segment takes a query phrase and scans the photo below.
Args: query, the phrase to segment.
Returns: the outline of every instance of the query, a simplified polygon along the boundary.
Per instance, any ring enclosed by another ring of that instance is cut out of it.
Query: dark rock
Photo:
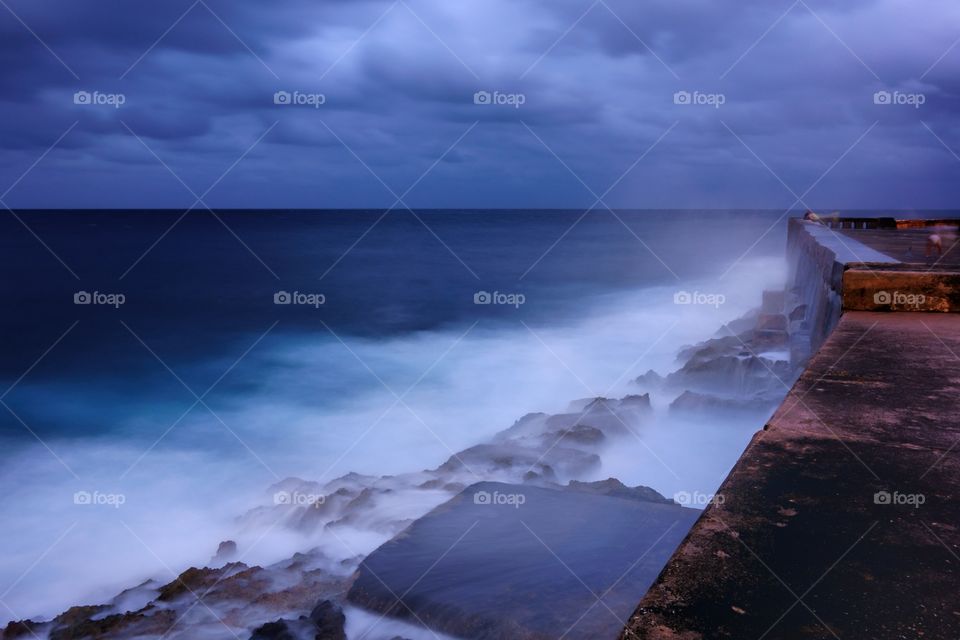
[[[621,399],[618,406],[619,409],[629,409],[634,410],[647,411],[652,409],[649,392],[641,395],[636,394],[628,395]]]
[[[11,640],[28,637],[42,637],[41,629],[44,627],[45,623],[35,622],[31,620],[25,620],[21,621],[10,621],[0,633],[0,637],[4,640]]]
[[[788,317],[790,321],[800,321],[806,318],[807,304],[801,304],[794,308],[790,313]]]
[[[570,442],[589,446],[596,445],[604,441],[605,437],[604,433],[598,429],[588,425],[578,424],[569,428],[558,431],[548,432],[544,437],[551,442]]]
[[[676,361],[688,364],[706,362],[724,356],[738,353],[744,349],[745,339],[737,335],[731,335],[723,337],[710,339],[697,345],[688,346],[680,350]]]
[[[644,486],[628,487],[614,477],[603,481],[588,482],[572,481],[566,486],[569,490],[626,499],[665,504],[674,504],[673,500],[665,497],[654,489]]]
[[[694,392],[686,390],[670,404],[670,411],[701,412],[754,412],[772,408],[780,401],[779,397],[758,396],[747,398],[737,398],[723,397],[709,394]]]
[[[663,377],[652,369],[634,379],[633,383],[645,389],[650,389],[654,390],[659,389],[663,382]]]
[[[318,629],[314,640],[346,640],[345,625],[346,620],[342,608],[331,600],[324,600],[315,606],[308,617]]]
[[[670,374],[667,379],[671,387],[707,393],[720,393],[735,396],[750,396],[757,393],[775,390],[785,392],[794,376],[791,366],[786,361],[776,361],[760,358],[754,355],[728,355],[708,360],[692,359],[679,370]]]
[[[211,560],[211,564],[216,565],[222,564],[230,561],[236,557],[237,553],[237,543],[231,540],[220,542],[216,553]]]
[[[232,563],[218,569],[192,567],[182,572],[176,579],[161,587],[157,600],[164,602],[170,602],[186,594],[192,594],[206,589],[219,581],[226,571],[247,569],[247,566],[241,563]]]
[[[521,446],[515,443],[484,444],[471,447],[453,456],[437,469],[438,471],[451,472],[462,469],[465,465],[476,473],[504,471],[517,471],[524,473],[529,470],[542,469],[549,465],[557,474],[569,477],[577,477],[596,470],[600,465],[600,458],[595,454],[560,445],[548,449],[549,445],[537,448]]]
[[[156,637],[165,635],[176,622],[177,614],[172,610],[159,610],[149,606],[137,612],[111,615],[95,619],[78,617],[76,609],[92,609],[88,607],[77,607],[66,612],[75,614],[69,616],[65,614],[54,619],[54,626],[49,635],[49,640],[78,640],[92,638],[127,637]]]
[[[292,632],[286,620],[280,619],[276,621],[266,623],[254,630],[249,640],[299,640],[296,635]]]

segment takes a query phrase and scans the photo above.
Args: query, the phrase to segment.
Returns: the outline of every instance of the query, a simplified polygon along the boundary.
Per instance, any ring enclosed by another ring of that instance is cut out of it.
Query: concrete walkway
[[[711,638],[843,639],[960,638],[960,314],[847,312],[766,427],[757,434],[721,488],[717,503],[707,509],[641,603],[621,638],[692,640]]]

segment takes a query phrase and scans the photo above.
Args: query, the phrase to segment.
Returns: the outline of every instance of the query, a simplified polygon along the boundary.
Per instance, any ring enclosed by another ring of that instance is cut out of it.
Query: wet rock
[[[234,559],[237,555],[237,545],[235,541],[229,540],[220,543],[216,553],[211,559],[210,565],[219,566]]]
[[[12,640],[22,638],[42,637],[43,630],[46,626],[50,626],[47,623],[35,622],[31,620],[25,620],[21,621],[10,621],[0,633],[0,637],[4,640]]]
[[[286,620],[281,619],[276,621],[267,623],[254,630],[253,634],[251,635],[250,640],[299,640],[297,636],[292,632],[288,623]]]
[[[230,563],[219,569],[205,568],[190,568],[181,573],[176,579],[165,585],[160,590],[157,599],[163,602],[170,602],[186,594],[190,594],[205,590],[221,580],[223,576],[233,572],[244,571],[250,569],[244,563]]]
[[[677,357],[677,361],[686,364],[707,362],[720,357],[739,353],[745,351],[745,340],[737,335],[729,335],[724,337],[714,338],[698,344],[689,346],[680,350]]]
[[[648,393],[640,394],[627,395],[619,401],[618,409],[623,410],[648,411],[652,410],[649,392]]]
[[[500,445],[484,444],[469,448],[453,456],[437,469],[449,473],[467,468],[477,475],[514,472],[519,475],[530,470],[542,470],[548,466],[562,477],[579,477],[598,469],[600,465],[600,458],[596,454],[564,446],[557,446],[547,449],[548,445],[544,447],[525,447],[514,445]]]
[[[603,442],[606,438],[603,432],[589,425],[577,424],[570,428],[549,432],[543,437],[554,442],[574,443],[589,446],[594,446]]]
[[[625,499],[664,504],[674,504],[673,500],[665,497],[654,489],[644,486],[628,487],[615,478],[608,478],[607,480],[591,482],[572,481],[566,486],[569,490]]]
[[[670,404],[670,410],[678,412],[708,413],[713,412],[732,412],[736,413],[761,411],[775,407],[780,400],[780,397],[758,396],[746,398],[723,397],[710,394],[694,392],[689,390],[684,392]]]
[[[308,617],[316,627],[316,634],[314,640],[346,640],[345,625],[346,621],[344,613],[341,607],[330,600],[324,600],[315,606]]]
[[[111,615],[101,618],[79,618],[71,615],[67,621],[62,615],[55,618],[53,627],[49,635],[49,640],[79,640],[89,638],[134,637],[162,636],[172,627],[176,620],[176,612],[172,610],[155,609],[151,605],[138,612]]]
[[[664,380],[662,376],[654,370],[651,369],[634,379],[633,383],[644,389],[653,390],[659,389],[662,385]]]
[[[794,374],[789,362],[771,360],[753,355],[727,355],[706,360],[692,359],[679,370],[667,376],[671,387],[691,390],[703,393],[715,393],[739,397],[747,397],[759,393],[775,390],[779,392],[791,383]]]

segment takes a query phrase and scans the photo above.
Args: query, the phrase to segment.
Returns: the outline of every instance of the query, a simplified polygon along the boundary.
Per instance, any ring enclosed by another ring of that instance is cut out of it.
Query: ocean
[[[152,576],[167,578],[210,557],[224,538],[258,541],[247,562],[272,562],[317,543],[295,531],[238,531],[237,517],[262,501],[268,486],[290,475],[323,482],[347,473],[392,474],[432,467],[534,411],[558,412],[578,398],[635,393],[631,380],[651,369],[669,374],[682,347],[710,338],[722,325],[759,305],[763,288],[783,287],[785,228],[783,211],[616,211],[348,211],[155,211],[31,211],[0,217],[0,251],[3,267],[0,436],[5,456],[0,475],[0,510],[7,525],[0,534],[0,601],[0,620],[52,615],[74,604],[99,601]],[[663,494],[710,495],[763,421],[679,418],[666,409],[670,398],[652,397],[656,417],[636,443],[611,453],[597,477],[650,486]],[[373,534],[356,546],[367,553],[383,541]],[[710,304],[677,304],[687,293]]]

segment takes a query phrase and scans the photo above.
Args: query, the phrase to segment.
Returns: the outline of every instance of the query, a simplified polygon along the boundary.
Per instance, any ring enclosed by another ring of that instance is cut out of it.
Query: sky
[[[127,0],[0,0],[0,202],[12,208],[616,208],[931,209],[956,207],[960,183],[960,5],[954,0],[421,0],[173,0],[152,3]]]

